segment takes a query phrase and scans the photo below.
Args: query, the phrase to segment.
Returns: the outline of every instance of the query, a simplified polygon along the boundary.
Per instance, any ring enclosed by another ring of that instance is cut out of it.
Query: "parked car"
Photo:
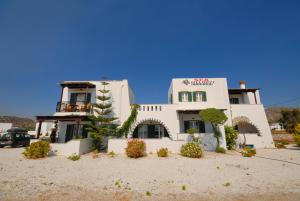
[[[4,147],[5,146],[17,147],[20,146],[25,146],[25,147],[30,145],[30,136],[28,133],[26,129],[20,128],[10,128],[12,129],[8,129],[6,133],[1,136],[0,141],[0,148]]]

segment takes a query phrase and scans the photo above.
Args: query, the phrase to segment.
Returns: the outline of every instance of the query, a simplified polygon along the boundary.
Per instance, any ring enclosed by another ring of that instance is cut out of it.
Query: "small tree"
[[[214,131],[214,137],[216,138],[217,142],[217,149],[220,145],[220,141],[221,133],[219,129],[218,130],[218,125],[222,125],[223,124],[227,121],[227,117],[224,112],[215,108],[210,108],[200,111],[199,115],[201,119],[205,122],[207,122],[211,123],[212,127]]]
[[[192,137],[192,141],[200,143],[200,138],[199,137],[195,137],[194,133],[195,135],[195,133],[199,133],[199,129],[195,128],[189,128],[189,130],[188,128],[186,132]]]
[[[102,145],[103,137],[112,136],[116,135],[117,134],[116,130],[117,126],[114,122],[117,118],[112,116],[112,105],[110,102],[111,97],[110,97],[109,93],[110,91],[106,89],[106,86],[110,84],[109,83],[105,81],[101,82],[103,88],[99,90],[99,91],[101,95],[97,96],[98,103],[93,104],[94,112],[96,114],[89,116],[89,118],[91,122],[88,127],[87,129],[89,132],[91,138],[93,138],[94,145],[95,149],[99,150],[102,149]]]

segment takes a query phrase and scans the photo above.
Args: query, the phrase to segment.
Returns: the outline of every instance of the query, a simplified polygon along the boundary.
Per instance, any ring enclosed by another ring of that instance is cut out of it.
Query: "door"
[[[72,138],[73,140],[73,136],[75,131],[75,125],[74,124],[71,124],[67,125],[67,126],[65,138],[65,142],[67,142],[71,140]]]
[[[148,125],[148,138],[156,138],[155,133],[155,125]]]

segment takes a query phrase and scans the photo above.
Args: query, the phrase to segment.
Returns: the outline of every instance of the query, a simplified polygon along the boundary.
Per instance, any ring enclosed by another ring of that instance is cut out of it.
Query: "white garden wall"
[[[74,154],[81,155],[90,152],[92,148],[92,139],[86,138],[87,139],[76,140],[72,140],[66,143],[52,143],[50,144],[52,151],[53,151],[58,155],[71,156],[69,155]]]
[[[166,148],[173,153],[179,153],[180,151],[181,146],[187,142],[183,141],[175,141],[171,140],[168,138],[163,138],[161,139],[143,139],[143,140],[146,144],[146,152],[149,153],[151,152],[154,153],[161,148]],[[127,146],[127,139],[109,139],[108,144],[108,152],[112,151],[119,154],[123,154],[125,153],[125,149]]]

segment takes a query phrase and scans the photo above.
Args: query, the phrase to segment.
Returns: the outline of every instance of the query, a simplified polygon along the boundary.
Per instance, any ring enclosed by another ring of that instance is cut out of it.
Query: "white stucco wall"
[[[11,123],[0,123],[0,133],[4,132],[11,128],[13,124]]]
[[[92,139],[86,138],[87,139],[76,140],[72,140],[66,143],[51,143],[50,145],[53,152],[58,155],[70,156],[71,154],[75,154],[79,155],[87,153],[91,151],[92,147]]]
[[[268,147],[273,148],[274,144],[270,129],[265,112],[263,105],[259,104],[255,105],[246,105],[241,104],[237,105],[231,105],[232,119],[239,117],[245,116],[246,117],[257,127],[260,132],[261,136],[260,136],[253,134],[249,134],[247,139],[246,142],[250,144],[250,142],[255,145],[256,148],[261,148]]]

